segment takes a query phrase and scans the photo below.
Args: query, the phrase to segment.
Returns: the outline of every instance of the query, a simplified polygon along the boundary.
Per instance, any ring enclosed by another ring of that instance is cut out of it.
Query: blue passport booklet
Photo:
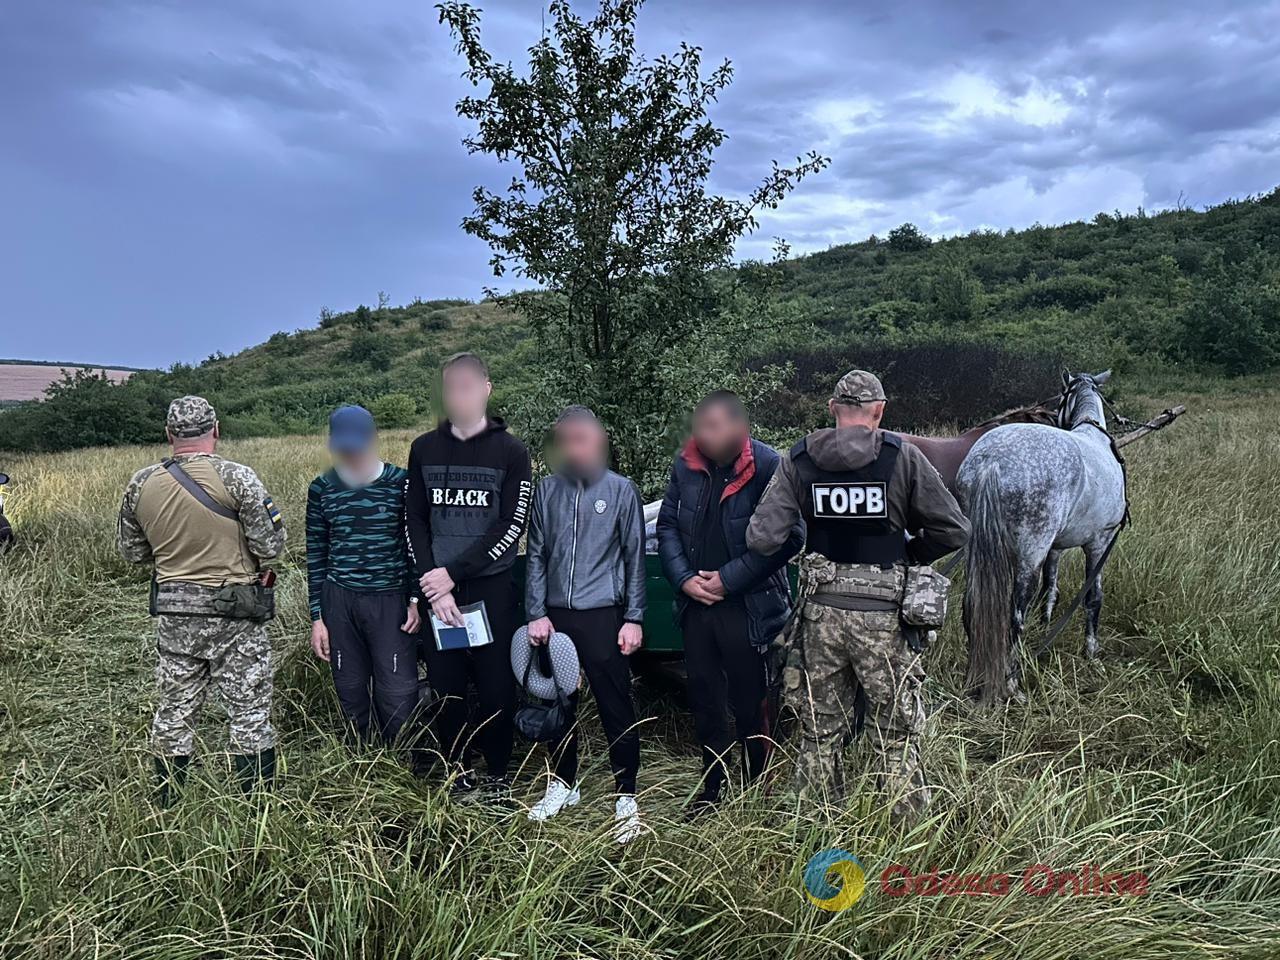
[[[438,618],[433,611],[430,615],[430,621],[437,648],[442,651],[449,650],[465,649],[487,645],[494,641],[484,602],[479,602],[458,607],[463,619],[463,626],[459,627],[448,624]]]

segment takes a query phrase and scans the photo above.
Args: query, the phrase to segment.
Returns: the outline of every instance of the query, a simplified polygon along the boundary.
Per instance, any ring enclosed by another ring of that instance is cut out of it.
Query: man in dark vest
[[[921,690],[925,675],[919,631],[905,629],[900,619],[906,569],[908,564],[928,564],[962,546],[968,534],[968,523],[936,471],[918,449],[879,429],[886,401],[880,381],[867,371],[853,370],[841,378],[828,405],[837,427],[811,432],[785,456],[752,517],[747,533],[747,547],[765,555],[782,548],[797,518],[804,518],[807,534],[802,570],[801,603],[783,676],[785,701],[799,717],[802,736],[793,770],[793,785],[798,795],[837,801],[843,795],[842,757],[859,685],[864,691],[873,751],[878,755],[880,782],[892,799],[895,816],[907,816],[927,807],[930,795],[919,752],[925,717]]]
[[[683,634],[689,704],[702,754],[702,788],[686,812],[692,818],[712,811],[719,802],[729,772],[727,755],[734,744],[726,714],[732,712],[735,738],[741,742],[746,782],[755,782],[765,773],[772,733],[768,707],[767,651],[789,617],[791,596],[785,566],[803,544],[804,528],[797,520],[788,543],[766,558],[746,548],[746,529],[752,513],[781,459],[773,449],[751,437],[749,418],[742,401],[730,391],[718,390],[708,395],[694,410],[692,436],[674,461],[669,482],[655,526],[664,575],[678,592],[675,613]]]

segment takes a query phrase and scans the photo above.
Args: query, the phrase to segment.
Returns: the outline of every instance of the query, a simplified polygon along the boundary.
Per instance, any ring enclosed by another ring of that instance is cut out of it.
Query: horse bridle
[[[1065,386],[1059,400],[1056,416],[1056,423],[1059,428],[1066,430],[1071,430],[1076,426],[1088,423],[1106,432],[1104,427],[1094,419],[1083,420],[1078,423],[1073,422],[1074,411],[1078,403],[1080,390],[1087,385],[1096,387],[1091,380],[1081,375],[1072,375]]]
[[[1059,398],[1057,411],[1055,418],[1057,426],[1062,429],[1070,430],[1077,426],[1086,424],[1097,428],[1109,437],[1111,433],[1104,425],[1091,418],[1072,424],[1071,417],[1081,388],[1087,384],[1093,388],[1102,406],[1110,411],[1113,419],[1119,425],[1127,425],[1134,422],[1119,413],[1114,406],[1104,395],[1092,378],[1085,375],[1071,375]]]

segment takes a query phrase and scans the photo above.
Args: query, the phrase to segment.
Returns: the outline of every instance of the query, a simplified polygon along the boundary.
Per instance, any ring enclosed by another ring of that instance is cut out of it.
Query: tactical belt
[[[891,571],[896,564],[887,564],[852,562],[848,563],[836,561],[833,565],[835,573],[838,577],[842,575],[848,576],[857,575],[864,575],[877,569],[883,573]]]
[[[818,604],[842,610],[864,612],[897,612],[900,608],[900,604],[894,601],[854,595],[848,593],[819,589],[810,595],[809,600]]]

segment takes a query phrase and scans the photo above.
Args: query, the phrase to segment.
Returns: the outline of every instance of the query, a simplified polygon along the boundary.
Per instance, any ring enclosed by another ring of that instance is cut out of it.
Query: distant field
[[[0,362],[0,403],[6,403],[40,399],[49,385],[61,378],[64,372],[72,372],[83,367],[104,372],[115,382],[127,380],[135,371],[129,369],[111,368],[72,364],[62,365],[42,363]]]

